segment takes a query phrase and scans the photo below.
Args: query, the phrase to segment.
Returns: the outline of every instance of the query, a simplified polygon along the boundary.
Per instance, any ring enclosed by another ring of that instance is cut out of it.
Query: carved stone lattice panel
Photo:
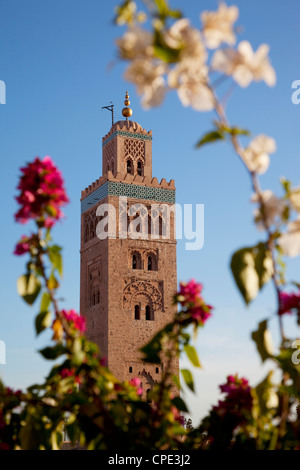
[[[154,311],[164,311],[163,298],[163,283],[159,281],[148,281],[132,279],[126,279],[123,291],[123,305],[124,309],[131,310],[134,306],[136,299],[145,296],[150,299]]]
[[[91,210],[85,214],[84,219],[84,242],[86,243],[96,237],[96,229],[97,221],[100,220],[96,217],[96,213],[97,207],[96,207]]]
[[[115,141],[113,140],[106,145],[104,152],[104,156],[105,166],[104,170],[105,172],[109,171],[109,170],[113,172],[114,175],[115,171],[115,158],[116,152]]]
[[[124,144],[124,153],[125,157],[129,157],[129,156],[136,160],[140,159],[144,162],[145,154],[145,146],[143,141],[141,141],[130,139],[125,139]]]

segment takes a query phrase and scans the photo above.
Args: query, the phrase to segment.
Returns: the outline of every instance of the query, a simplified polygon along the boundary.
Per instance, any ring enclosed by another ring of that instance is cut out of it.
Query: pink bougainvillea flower
[[[65,311],[67,310],[62,310],[62,313],[67,321],[72,324],[73,327],[77,330],[81,332],[83,332],[87,329],[86,328],[85,318],[77,314],[78,313],[74,310],[73,310]]]
[[[279,297],[279,315],[282,315],[286,313],[291,315],[292,311],[293,310],[297,309],[296,310],[300,311],[300,292],[296,293],[292,293],[280,292]]]
[[[176,421],[182,426],[184,426],[184,416],[180,414],[180,411],[174,406],[172,406],[171,409],[171,411],[174,417],[175,421]]]
[[[243,377],[239,378],[237,374],[235,375],[231,375],[227,377],[227,381],[224,385],[220,385],[220,391],[226,395],[224,400],[219,400],[218,405],[213,407],[213,410],[220,416],[224,416],[229,413],[236,416],[240,416],[242,418],[245,412],[251,410],[253,401],[251,393],[251,388],[249,385],[248,380]]]
[[[181,282],[179,291],[177,293],[174,298],[176,302],[180,303],[185,310],[190,314],[192,319],[202,326],[212,314],[211,315],[212,306],[206,304],[202,296],[201,295],[203,288],[202,284],[198,283],[192,278],[188,283]]]
[[[135,387],[136,387],[137,391],[137,395],[142,395],[143,391],[142,387],[141,386],[141,380],[139,378],[135,377],[136,378],[132,378],[129,382],[129,384]]]
[[[60,371],[60,374],[62,378],[66,378],[74,375],[74,371],[76,370],[72,369],[65,368]]]
[[[180,285],[180,289],[178,293],[179,300],[182,304],[191,303],[196,303],[197,299],[199,298],[203,288],[202,284],[198,283],[193,279],[192,279],[187,283],[181,282]]]
[[[15,216],[16,222],[25,223],[31,219],[39,221],[40,226],[50,227],[58,220],[62,218],[63,214],[60,208],[69,201],[64,188],[64,182],[61,174],[48,155],[42,160],[37,156],[33,162],[29,163],[25,167],[21,168],[21,176],[19,184],[17,188],[20,192],[16,199],[20,206]]]
[[[27,236],[23,235],[21,238],[21,239],[17,244],[15,248],[14,254],[19,256],[28,253],[30,250],[30,246],[29,242],[30,240]]]
[[[203,305],[196,306],[191,308],[190,310],[192,318],[196,320],[202,325],[204,325],[204,324],[211,315],[211,311],[213,308],[212,306],[203,304]]]
[[[60,371],[60,374],[63,379],[69,377],[74,377],[74,380],[76,384],[80,384],[81,382],[81,380],[79,376],[75,375],[75,368],[70,369],[66,368],[65,368]]]

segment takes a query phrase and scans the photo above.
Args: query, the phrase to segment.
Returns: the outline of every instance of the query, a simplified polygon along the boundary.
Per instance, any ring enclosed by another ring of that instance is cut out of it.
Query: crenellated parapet
[[[102,176],[86,188],[81,192],[81,200],[85,199],[85,198],[91,194],[97,189],[106,183],[107,181],[118,182],[143,186],[150,186],[156,188],[166,189],[170,189],[175,190],[175,182],[172,178],[168,183],[165,178],[162,178],[160,183],[156,177],[150,178],[152,177],[146,176],[133,175],[126,173],[118,173],[115,177],[110,170],[106,176]]]

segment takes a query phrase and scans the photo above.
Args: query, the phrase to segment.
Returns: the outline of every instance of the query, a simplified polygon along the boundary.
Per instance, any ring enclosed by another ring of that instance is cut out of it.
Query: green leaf
[[[177,375],[173,375],[172,378],[173,381],[175,385],[178,389],[179,390],[181,390],[181,386],[179,378]]]
[[[41,312],[46,312],[48,309],[50,305],[51,299],[50,294],[49,296],[48,292],[44,292],[42,297],[40,309]]]
[[[249,304],[257,295],[260,289],[272,278],[273,268],[271,253],[266,249],[265,244],[259,243],[257,246],[244,248],[239,250],[233,254],[231,261],[231,269],[238,288],[240,291],[246,303]]]
[[[194,393],[194,385],[192,373],[187,369],[181,369],[181,373],[186,384]]]
[[[159,44],[155,44],[154,47],[155,56],[168,63],[173,63],[178,61],[180,50],[172,49],[165,46]]]
[[[232,135],[244,135],[249,136],[251,133],[246,129],[244,129],[236,127],[233,127],[225,130]]]
[[[48,281],[47,285],[50,290],[52,290],[58,288],[59,284],[59,283],[53,273],[52,273],[48,280]]]
[[[61,251],[61,247],[57,245],[52,245],[54,246],[48,247],[49,258],[52,264],[54,269],[56,269],[59,273],[61,277],[62,275],[63,267]]]
[[[260,417],[266,414],[270,409],[275,407],[278,403],[278,397],[274,389],[274,386],[272,382],[272,379],[274,372],[270,371],[267,375],[265,379],[259,384],[254,389],[258,400],[259,412]]]
[[[47,347],[39,351],[44,358],[49,360],[53,360],[56,359],[62,355],[65,354],[66,350],[61,344],[57,344],[56,346],[52,347]]]
[[[165,16],[167,15],[169,10],[167,2],[164,0],[154,0],[154,1],[161,16]]]
[[[39,280],[32,274],[28,274],[20,276],[17,282],[17,290],[20,296],[23,297],[24,301],[30,305],[32,305],[35,301],[38,296],[41,289],[41,284]]]
[[[191,362],[195,367],[197,367],[201,368],[201,365],[196,351],[194,347],[188,344],[187,343],[184,347],[184,350]]]
[[[218,140],[223,140],[225,139],[224,134],[224,132],[220,130],[215,130],[210,132],[209,132],[206,134],[197,142],[196,147],[197,148],[199,148],[208,143],[212,143]]]
[[[257,349],[263,363],[266,359],[274,357],[273,356],[273,347],[272,340],[270,332],[267,328],[267,320],[263,320],[265,321],[260,322],[256,331],[252,332],[251,336],[253,340],[256,344]]]
[[[183,399],[178,396],[174,398],[173,397],[172,402],[176,408],[180,411],[184,412],[188,412],[189,411]]]
[[[173,323],[169,323],[152,338],[149,343],[148,343],[139,350],[143,353],[143,361],[150,363],[154,363],[159,364],[161,363],[160,354],[162,347],[162,339],[172,331],[173,327]]]
[[[41,334],[40,333],[51,325],[52,317],[51,312],[47,311],[41,311],[37,316],[35,320],[35,326],[37,335]]]

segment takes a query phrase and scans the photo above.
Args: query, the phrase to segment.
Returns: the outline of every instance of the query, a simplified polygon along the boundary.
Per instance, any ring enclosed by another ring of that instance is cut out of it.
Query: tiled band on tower
[[[135,122],[126,120],[114,123],[109,132],[103,139],[103,176],[83,191],[81,199],[81,266],[80,311],[87,319],[87,336],[99,345],[102,356],[107,358],[108,367],[121,380],[129,380],[134,377],[139,377],[142,382],[144,399],[153,385],[161,376],[164,365],[150,365],[142,362],[139,350],[157,331],[172,319],[175,310],[171,300],[177,288],[176,261],[176,242],[174,230],[175,218],[174,210],[170,210],[169,234],[162,230],[162,212],[158,209],[152,213],[153,219],[156,213],[156,221],[151,219],[151,206],[165,204],[171,209],[175,201],[175,190],[174,179],[168,183],[164,178],[159,184],[157,178],[152,178],[152,131],[148,132]],[[107,217],[107,211],[98,217],[96,213],[98,206],[107,203],[115,208],[116,219],[115,234],[109,229],[109,236],[99,239],[97,225]],[[136,235],[133,239],[127,227],[137,216],[141,216],[142,223],[136,229]],[[143,204],[147,211],[141,209],[136,215],[128,213],[129,208],[136,203]],[[172,365],[173,373],[178,374],[178,360]],[[153,240],[147,233],[149,228],[157,234]]]

